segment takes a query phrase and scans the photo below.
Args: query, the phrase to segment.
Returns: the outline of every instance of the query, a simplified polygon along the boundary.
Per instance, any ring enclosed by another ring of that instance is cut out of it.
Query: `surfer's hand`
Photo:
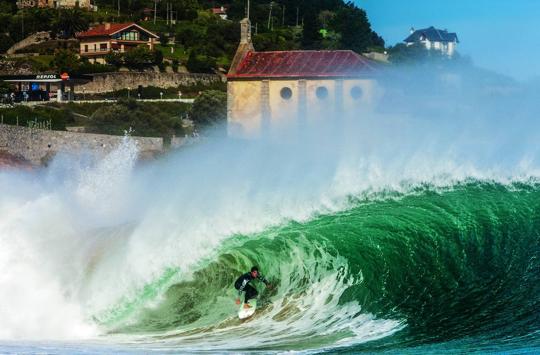
[[[241,303],[239,298],[236,299],[236,304],[239,305]]]

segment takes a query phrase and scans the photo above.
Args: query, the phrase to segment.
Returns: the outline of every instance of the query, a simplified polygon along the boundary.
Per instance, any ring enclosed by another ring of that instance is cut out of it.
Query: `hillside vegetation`
[[[0,53],[4,52],[16,42],[35,32],[50,31],[56,45],[35,46],[31,48],[45,59],[33,59],[37,72],[48,69],[84,73],[110,71],[122,66],[135,70],[142,70],[152,67],[165,70],[168,65],[174,71],[185,69],[192,72],[215,72],[228,70],[239,41],[239,20],[245,16],[245,0],[222,1],[186,0],[155,1],[147,0],[121,0],[115,1],[95,0],[98,11],[86,11],[82,9],[17,9],[14,0],[0,0],[0,23],[4,24],[4,33],[0,34]],[[251,15],[254,44],[257,50],[332,49],[351,49],[359,53],[369,50],[384,50],[384,40],[372,30],[366,13],[351,2],[340,0],[287,0],[273,1],[251,0]],[[75,33],[86,30],[94,24],[106,22],[124,22],[133,21],[160,35],[160,42],[156,52],[141,50],[128,56],[119,57],[113,54],[107,58],[108,65],[92,65],[76,57],[76,49],[65,41],[74,37]],[[224,20],[212,13],[211,8],[227,6],[228,19]],[[154,6],[157,10],[154,18]]]

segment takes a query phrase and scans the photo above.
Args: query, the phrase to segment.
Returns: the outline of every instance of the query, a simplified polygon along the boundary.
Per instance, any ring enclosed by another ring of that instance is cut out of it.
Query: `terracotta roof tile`
[[[81,32],[77,33],[77,37],[81,38],[88,37],[109,36],[115,33],[130,27],[132,26],[136,26],[142,29],[148,33],[153,35],[157,37],[156,35],[133,22],[128,23],[110,23],[108,29],[106,24],[102,24],[94,27],[85,32]]]
[[[212,8],[212,10],[213,14],[227,14],[227,8],[225,7],[216,7]]]
[[[352,51],[343,50],[341,51],[286,51],[264,52],[248,52],[244,58],[233,73],[227,76],[232,79],[245,78],[318,77],[347,77],[363,75],[367,73],[372,73],[376,71],[376,65],[368,59],[361,56]]]

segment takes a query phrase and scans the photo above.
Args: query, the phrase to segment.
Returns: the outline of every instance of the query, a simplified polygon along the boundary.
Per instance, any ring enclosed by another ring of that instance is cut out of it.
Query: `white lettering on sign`
[[[36,79],[56,79],[56,75],[54,74],[43,74],[39,75],[36,75]]]

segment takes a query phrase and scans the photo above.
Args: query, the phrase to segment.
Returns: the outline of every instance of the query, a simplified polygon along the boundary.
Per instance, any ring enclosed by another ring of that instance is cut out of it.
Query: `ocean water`
[[[479,111],[466,104],[426,119],[424,112],[372,114],[354,111],[338,122],[319,118],[314,126],[286,131],[276,137],[247,142],[214,137],[153,162],[137,163],[137,145],[129,138],[108,156],[59,154],[49,167],[32,171],[0,171],[0,353],[118,354],[137,353],[362,353],[540,353],[540,172],[537,125],[532,112],[516,114],[511,123],[503,120],[490,105]],[[259,284],[260,307],[251,319],[241,322],[236,315],[234,279],[256,264],[275,287],[268,289]]]

